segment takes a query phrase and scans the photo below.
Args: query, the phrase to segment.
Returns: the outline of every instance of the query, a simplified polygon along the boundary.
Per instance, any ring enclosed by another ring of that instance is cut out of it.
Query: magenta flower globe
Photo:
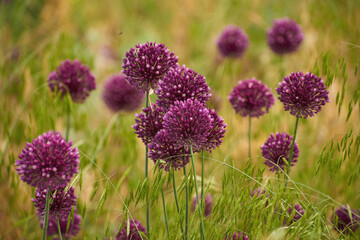
[[[290,225],[295,222],[297,221],[304,215],[305,211],[300,204],[295,204],[294,207],[289,207],[287,211],[287,216],[286,214],[283,223],[284,227],[286,225]],[[293,212],[294,210],[294,214]]]
[[[212,109],[208,109],[210,115],[213,120],[211,124],[211,128],[209,130],[209,134],[207,137],[206,143],[203,150],[206,151],[212,152],[213,149],[215,149],[221,145],[226,132],[226,126],[227,126],[222,117],[218,115],[216,111]]]
[[[81,216],[75,212],[73,218],[70,218],[70,222],[69,227],[67,230],[68,217],[61,217],[59,220],[61,234],[63,239],[70,239],[78,234],[80,230],[81,218]],[[58,235],[59,231],[58,232],[57,218],[50,216],[48,222],[47,235],[49,236],[53,236]],[[42,228],[43,226],[43,221],[42,219],[41,226]],[[60,238],[53,238],[54,240]]]
[[[206,82],[204,77],[191,69],[186,68],[184,64],[182,67],[174,68],[170,69],[165,75],[163,79],[159,81],[158,87],[155,91],[158,97],[157,104],[162,107],[166,109],[176,101],[183,101],[189,99],[195,100],[196,99],[203,104],[210,99],[211,94],[209,93],[210,89]]]
[[[234,25],[229,25],[224,29],[219,38],[217,41],[217,45],[220,52],[224,57],[239,58],[241,57],[247,48],[249,43],[248,38],[245,32],[240,28]]]
[[[336,209],[335,211],[335,215],[332,216],[333,223],[334,223],[336,227],[339,231],[348,232],[350,231],[354,232],[359,228],[360,224],[360,211],[358,211],[353,209],[348,205],[343,205]]]
[[[122,229],[118,231],[118,233],[116,236],[116,240],[141,240],[145,238],[140,236],[141,232],[146,236],[146,231],[145,227],[143,227],[139,221],[130,219],[129,221],[130,225],[129,228],[129,232],[127,231],[128,227],[128,223],[126,220]]]
[[[284,133],[275,133],[277,135],[271,134],[265,143],[261,146],[262,156],[266,159],[264,164],[270,167],[270,171],[280,171],[281,168],[283,171],[287,163],[283,160],[285,159],[288,163],[290,156],[291,145],[293,137],[288,134]],[[299,149],[297,144],[295,140],[293,154],[292,158],[291,165],[293,167],[296,161],[297,163],[297,158],[299,155]]]
[[[89,95],[91,91],[96,89],[95,77],[91,73],[88,67],[82,64],[79,60],[74,60],[72,63],[70,60],[66,60],[60,64],[56,71],[50,73],[48,80],[48,84],[52,92],[59,91],[62,97],[69,93],[73,101],[77,103],[83,103]]]
[[[118,74],[109,78],[105,85],[103,90],[102,97],[107,107],[114,112],[123,111],[127,112],[131,112],[137,109],[141,106],[144,99],[144,95],[143,92],[137,89],[132,86],[125,80],[126,76]]]
[[[248,116],[251,117],[259,117],[263,115],[268,112],[270,108],[274,105],[274,99],[273,95],[270,90],[266,85],[255,79],[248,79],[250,80],[239,81],[237,86],[233,89],[228,98],[234,109],[236,113],[244,117]]]
[[[281,18],[283,19],[278,19],[274,21],[272,28],[268,30],[267,36],[267,40],[268,44],[274,53],[281,55],[289,53],[294,52],[298,49],[303,40],[303,34],[300,26],[294,21],[290,19],[286,18]]]
[[[17,171],[23,181],[34,187],[53,190],[54,189],[66,187],[74,174],[78,172],[79,158],[79,153],[77,148],[72,148],[72,141],[67,142],[61,137],[60,133],[55,133],[51,131],[39,136],[38,138],[34,139],[32,143],[27,143],[25,149],[23,149],[19,156],[19,160],[16,161]]]
[[[279,100],[283,103],[285,111],[289,111],[291,115],[300,118],[304,118],[311,117],[320,112],[322,108],[325,104],[329,102],[328,92],[325,85],[320,77],[318,77],[311,73],[303,74],[300,70],[300,72],[293,73],[289,76],[284,78],[283,80],[276,89],[279,96]]]
[[[175,55],[174,52],[170,53],[169,49],[163,44],[148,42],[144,44],[139,44],[132,48],[127,52],[126,51],[126,56],[123,60],[123,74],[125,74],[130,85],[144,92],[148,92],[150,89],[154,89],[158,86],[158,81],[165,75],[170,68],[174,68],[178,66],[178,59]]]

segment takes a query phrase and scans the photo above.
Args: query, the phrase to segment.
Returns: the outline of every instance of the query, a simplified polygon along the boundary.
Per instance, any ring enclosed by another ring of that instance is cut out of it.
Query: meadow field
[[[70,140],[79,153],[78,171],[71,177],[68,187],[73,186],[76,197],[76,207],[71,207],[70,218],[77,214],[81,219],[78,232],[70,239],[202,239],[204,228],[205,239],[236,239],[234,232],[252,239],[360,239],[360,123],[360,69],[360,0],[297,1],[191,0],[176,1],[154,0],[72,0],[56,1],[34,0],[0,0],[0,239],[41,239],[43,232],[41,224],[43,217],[34,205],[36,188],[22,181],[18,167],[19,156],[30,142],[49,131],[59,132],[64,139]],[[211,151],[195,151],[192,162],[189,151],[186,155],[190,162],[185,166],[186,178],[183,169],[164,171],[158,166],[169,160],[159,158],[156,165],[149,157],[147,178],[144,168],[146,147],[133,128],[136,117],[147,104],[156,103],[158,92],[150,90],[147,102],[144,96],[138,109],[112,111],[104,102],[104,89],[108,78],[123,71],[123,60],[131,48],[147,42],[162,43],[177,56],[179,67],[184,65],[205,77],[211,96],[207,104],[226,122],[226,131],[221,144]],[[313,117],[297,118],[285,110],[276,89],[286,76],[300,71],[321,77],[328,93],[329,101]],[[249,151],[249,118],[236,113],[228,97],[240,80],[258,79],[269,88],[274,97],[274,104],[263,116],[251,118],[251,147]],[[48,76],[66,60],[78,60],[88,67],[95,79],[96,87],[84,101],[73,101],[69,94],[60,94],[49,87]],[[261,148],[271,134],[285,133],[294,136],[295,127],[299,153],[295,165],[275,172],[266,165]],[[303,40],[295,52],[279,55],[271,50],[267,41],[268,31],[279,17],[293,19],[302,28]],[[220,53],[217,43],[222,32],[229,24],[242,28],[248,39],[248,45],[241,57],[225,57]],[[201,217],[198,213],[199,207],[191,210],[192,201],[196,196],[196,185],[199,195],[211,194],[210,211]],[[348,209],[349,226],[340,226],[341,218],[333,213],[342,206]],[[135,218],[147,229],[141,234],[131,232],[129,225]],[[290,211],[296,204],[300,205],[303,211]],[[56,232],[46,239],[57,239]],[[118,237],[122,230],[126,236]],[[66,227],[71,228],[70,219]],[[193,169],[196,165],[196,177]]]

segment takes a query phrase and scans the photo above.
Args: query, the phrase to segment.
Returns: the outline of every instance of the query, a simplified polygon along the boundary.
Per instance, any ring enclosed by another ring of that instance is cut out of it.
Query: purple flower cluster
[[[227,235],[225,238],[225,240],[248,240],[248,236],[244,235],[246,234],[234,232],[235,233],[231,236]]]
[[[126,80],[126,76],[118,74],[109,78],[104,87],[102,97],[105,103],[112,111],[117,112],[121,110],[129,112],[133,111],[139,108],[142,103],[144,98],[144,93],[130,85]]]
[[[351,230],[353,233],[357,230],[360,225],[360,211],[355,210],[349,207],[351,206],[347,205],[342,205],[342,206],[335,210],[335,216],[332,217],[334,225],[335,223],[337,228],[337,229],[341,231],[348,232]]]
[[[233,107],[237,113],[244,117],[248,116],[253,117],[259,117],[265,114],[274,103],[274,99],[273,95],[270,90],[266,85],[255,79],[251,79],[243,81],[239,81],[238,85],[233,89],[228,98]]]
[[[55,133],[50,131],[41,135],[31,143],[27,143],[25,149],[19,154],[19,160],[16,161],[17,171],[23,181],[34,187],[38,187],[42,189],[46,189],[50,188],[51,190],[59,188],[63,188],[67,185],[74,174],[78,172],[79,156],[77,148],[72,148],[72,141],[67,142],[61,137],[60,133]]]
[[[178,60],[174,53],[170,53],[169,49],[163,44],[148,42],[144,44],[139,44],[129,50],[129,52],[126,52],[126,56],[123,60],[123,72],[127,77],[127,81],[134,87],[145,92],[149,91],[151,88],[154,89],[157,87],[158,82],[165,74],[170,68],[174,68],[178,66],[177,64]]]
[[[211,194],[210,193],[205,196],[204,214],[205,217],[207,217],[211,214],[212,210],[213,199]],[[197,199],[195,195],[192,200],[191,210],[194,212],[196,208],[197,203]],[[201,195],[199,197],[201,200]]]
[[[49,86],[52,91],[60,91],[61,95],[65,96],[68,92],[74,102],[80,103],[84,102],[89,95],[92,90],[96,89],[96,85],[94,76],[91,73],[88,67],[82,64],[79,60],[74,60],[72,63],[70,60],[66,60],[60,64],[56,71],[50,73],[48,78],[48,82]]]
[[[294,21],[287,18],[281,18],[283,19],[278,19],[274,21],[273,27],[268,31],[268,38],[267,40],[270,47],[274,52],[280,55],[290,53],[296,51],[300,45],[303,40],[303,34],[301,29],[299,25]]]
[[[283,80],[276,89],[276,90],[279,95],[279,100],[283,103],[285,111],[290,111],[290,115],[291,114],[299,118],[304,118],[311,117],[315,114],[321,111],[322,106],[329,102],[328,92],[321,78],[316,76],[311,73],[307,73],[304,75],[301,71],[299,72],[293,73],[289,76],[284,78]]]
[[[59,221],[61,233],[63,239],[69,239],[72,237],[77,235],[80,230],[81,216],[75,212],[73,218],[70,218],[70,222],[69,226],[68,231],[66,231],[67,229],[68,217],[69,216],[60,218]],[[47,234],[48,236],[57,235],[58,233],[57,218],[53,217],[54,216],[49,216],[48,226],[47,230]],[[43,227],[43,220],[41,223],[41,227]],[[60,238],[53,238],[54,240],[58,240]]]
[[[291,225],[292,223],[297,221],[304,215],[305,211],[300,204],[295,204],[294,207],[289,207],[287,211],[288,216],[285,216],[283,223],[283,225]],[[293,213],[293,208],[295,209],[295,212],[292,218],[290,218]]]
[[[291,144],[293,137],[289,135],[285,133],[276,133],[276,135],[272,134],[269,137],[266,142],[262,145],[261,149],[262,151],[262,155],[265,159],[265,165],[269,166],[271,171],[277,171],[281,169],[284,170],[285,164],[286,164],[283,160],[284,157],[288,162],[290,157]],[[299,148],[295,140],[293,155],[291,165],[292,167],[296,161],[297,163],[297,158],[299,154]]]
[[[244,31],[240,28],[234,25],[229,25],[224,29],[219,38],[217,42],[218,47],[221,54],[225,57],[227,57],[240,58],[243,54],[248,46],[249,43],[248,38]]]
[[[145,227],[143,227],[139,221],[135,220],[130,220],[129,233],[128,235],[127,232],[127,226],[128,222],[126,221],[123,227],[118,233],[116,236],[116,240],[141,240],[143,239],[140,234],[139,231],[145,234],[146,236],[146,231]]]

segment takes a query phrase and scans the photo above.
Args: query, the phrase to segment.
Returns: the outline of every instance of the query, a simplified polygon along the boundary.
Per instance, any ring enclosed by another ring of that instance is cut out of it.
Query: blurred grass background
[[[96,239],[113,236],[125,217],[122,204],[99,170],[91,164],[86,155],[91,159],[113,115],[105,106],[101,98],[102,87],[108,76],[121,71],[122,59],[127,51],[136,44],[151,41],[162,42],[179,57],[179,64],[184,64],[205,76],[215,96],[221,99],[219,113],[228,125],[227,132],[221,147],[206,156],[210,158],[206,163],[207,180],[211,180],[210,190],[215,196],[215,201],[220,198],[222,177],[230,169],[211,159],[232,164],[239,169],[246,168],[247,150],[247,120],[236,115],[227,99],[228,94],[238,81],[254,77],[268,85],[274,94],[276,86],[284,76],[299,70],[318,73],[329,85],[330,101],[319,114],[312,118],[300,121],[297,140],[300,150],[299,162],[292,168],[291,176],[293,180],[323,193],[341,203],[348,203],[354,208],[360,208],[359,179],[359,154],[357,149],[353,150],[351,157],[338,166],[322,166],[316,176],[317,161],[324,146],[332,140],[339,141],[351,130],[355,137],[359,135],[359,103],[354,103],[360,87],[359,77],[356,73],[360,54],[360,30],[357,26],[360,22],[360,0],[300,1],[242,1],[188,0],[178,1],[150,0],[116,1],[74,0],[60,1],[2,0],[0,4],[0,133],[1,159],[0,230],[2,239],[36,239],[42,234],[32,203],[33,190],[21,181],[16,172],[14,163],[26,142],[49,130],[61,131],[64,135],[66,122],[65,103],[51,93],[47,85],[47,76],[65,59],[78,59],[89,66],[96,78],[97,88],[83,104],[73,104],[70,138],[83,153],[80,168],[85,169],[82,175],[82,188],[76,183],[80,213],[84,215],[81,231],[78,238]],[[113,182],[119,186],[119,192],[124,200],[143,178],[144,147],[133,132],[134,114],[120,113],[95,160]],[[283,110],[282,104],[277,100],[269,114],[253,121],[252,164],[260,172],[264,171],[263,182],[276,182],[277,176],[269,172],[263,164],[260,147],[271,133],[286,131],[292,135],[295,118]],[[302,28],[305,38],[300,48],[296,53],[280,58],[269,49],[266,42],[266,33],[275,18],[288,17],[298,22]],[[227,24],[237,24],[248,34],[250,45],[244,56],[239,60],[221,58],[216,47],[216,39]],[[160,204],[155,204],[151,211],[153,229],[165,239],[165,233]],[[132,203],[129,208],[133,216],[145,223],[144,206],[142,202],[136,206]],[[99,198],[107,185],[109,193],[101,214],[97,216]],[[319,202],[333,203],[314,191],[304,188],[307,195]],[[176,212],[169,186],[167,194],[169,215]],[[253,181],[239,181],[237,188],[252,188]],[[344,95],[343,103],[336,103],[336,95]],[[336,153],[331,161],[340,162],[341,154]],[[350,104],[353,104],[351,117],[346,121]],[[182,173],[175,174],[180,185]],[[348,184],[350,175],[354,176],[353,182]],[[246,229],[251,234],[253,226]],[[150,170],[155,166],[150,161]],[[327,214],[332,215],[329,208]]]

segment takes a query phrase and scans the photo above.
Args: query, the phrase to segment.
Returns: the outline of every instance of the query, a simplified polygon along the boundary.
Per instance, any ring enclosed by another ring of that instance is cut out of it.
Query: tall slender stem
[[[297,116],[296,120],[294,132],[291,146],[290,155],[288,162],[288,173],[289,175],[292,160],[293,156],[294,147],[297,131],[299,119]]]
[[[62,240],[61,228],[60,225],[59,218],[57,218],[57,225],[59,237],[60,240]]]
[[[188,209],[189,205],[189,194],[188,183],[188,179],[186,171],[186,166],[184,166],[183,171],[184,169],[185,185],[185,193],[186,197],[185,214],[185,232],[184,239],[187,240],[188,238],[188,223],[189,213]]]
[[[203,210],[204,191],[204,151],[202,151],[202,168],[201,183],[201,205],[200,205]]]
[[[176,188],[175,177],[175,172],[173,172],[172,176],[173,188],[174,196],[177,210],[178,214],[180,214],[180,210],[178,201]],[[180,221],[180,227],[182,234],[183,232],[182,223]]]
[[[165,223],[167,235],[167,239],[170,239],[169,235],[169,231],[168,222],[166,208],[164,193],[164,191],[165,190],[161,189],[162,199],[163,209],[164,213]]]
[[[43,226],[43,235],[42,239],[45,240],[47,235],[48,221],[49,215],[49,211],[50,195],[50,189],[47,190],[46,199],[45,212],[45,216]]]
[[[146,193],[146,215],[147,233],[149,240],[150,238],[150,224],[149,201],[148,190]],[[148,183],[148,187],[150,183],[148,176],[148,145],[146,145],[145,148],[145,178],[147,178]],[[147,90],[146,94],[145,107],[147,108],[149,104],[149,93]]]
[[[70,126],[71,114],[71,110],[70,103],[71,105],[69,98],[67,101],[67,116],[66,129],[65,138],[67,142],[69,139]]]
[[[190,147],[191,158],[192,162],[194,179],[195,187],[197,201],[199,204],[199,197],[197,184],[196,173],[195,163],[193,155],[193,150],[191,145]],[[200,225],[201,235],[202,239],[206,239],[205,237],[204,222],[203,224],[202,209],[200,205],[198,208],[200,220]]]
[[[248,156],[250,160],[251,158],[251,117],[249,114],[249,119],[248,134],[248,149],[249,147],[248,152]]]

